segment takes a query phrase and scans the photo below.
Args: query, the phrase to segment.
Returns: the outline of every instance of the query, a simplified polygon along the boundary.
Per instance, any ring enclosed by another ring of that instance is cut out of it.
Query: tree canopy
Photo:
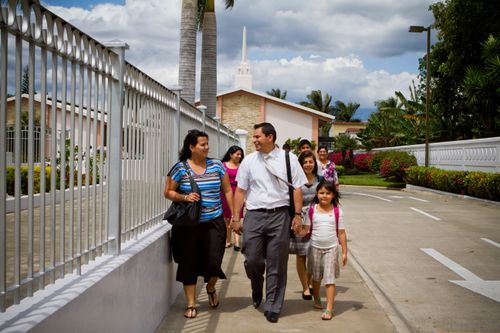
[[[500,36],[500,2],[487,0],[447,0],[430,6],[435,18],[435,22],[432,28],[437,30],[438,42],[433,45],[430,55],[431,87],[431,102],[436,113],[438,123],[441,130],[437,139],[444,140],[451,140],[500,135],[500,93],[499,89],[500,73],[500,51],[498,40]],[[421,60],[420,65],[421,89],[425,89],[425,59]]]

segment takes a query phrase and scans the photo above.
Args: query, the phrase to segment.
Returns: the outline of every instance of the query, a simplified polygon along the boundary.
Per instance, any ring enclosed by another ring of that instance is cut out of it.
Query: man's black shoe
[[[266,318],[269,322],[274,323],[278,322],[279,317],[279,313],[269,311],[265,311],[264,314]]]
[[[252,299],[254,308],[258,308],[260,306],[263,297],[262,292],[252,292]]]

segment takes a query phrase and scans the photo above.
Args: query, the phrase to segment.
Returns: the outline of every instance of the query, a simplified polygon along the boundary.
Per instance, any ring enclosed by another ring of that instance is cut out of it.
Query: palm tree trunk
[[[182,3],[181,15],[179,61],[179,85],[182,89],[181,96],[190,103],[194,104],[195,96],[196,68],[196,44],[197,22],[197,0],[183,0]]]
[[[214,118],[216,114],[217,75],[217,31],[215,11],[205,11],[202,28],[201,74],[200,91],[200,102],[207,107],[206,114]]]

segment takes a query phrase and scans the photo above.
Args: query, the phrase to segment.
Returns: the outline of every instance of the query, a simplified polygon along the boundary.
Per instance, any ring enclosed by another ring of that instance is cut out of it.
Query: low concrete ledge
[[[39,291],[32,297],[23,299],[20,304],[8,308],[6,312],[0,315],[0,332],[99,332],[154,332],[182,288],[181,284],[175,281],[176,264],[171,260],[169,233],[171,226],[165,222],[140,235],[139,239],[125,243],[119,256],[104,255],[82,268],[82,276],[72,274]]]

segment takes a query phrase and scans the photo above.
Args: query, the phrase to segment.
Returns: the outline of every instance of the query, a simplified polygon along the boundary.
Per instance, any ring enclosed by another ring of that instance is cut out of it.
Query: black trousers
[[[223,279],[227,279],[221,267],[225,250],[226,228],[223,218],[221,216],[212,220],[188,227],[180,226],[174,226],[172,229],[172,251],[175,262],[178,263],[176,280],[186,285],[191,285],[196,284],[198,276],[202,276],[206,282],[213,277],[217,277]]]

